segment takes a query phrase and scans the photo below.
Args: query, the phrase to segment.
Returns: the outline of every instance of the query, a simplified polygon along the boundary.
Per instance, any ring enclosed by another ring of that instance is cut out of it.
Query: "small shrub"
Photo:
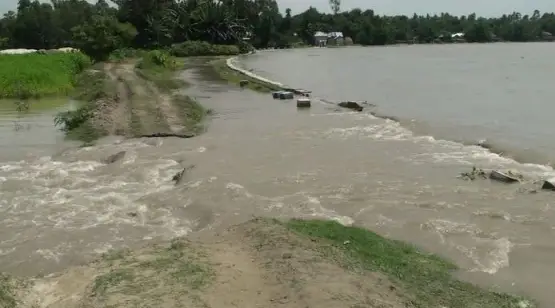
[[[237,55],[241,53],[240,47],[233,45],[214,45],[207,42],[199,41],[186,41],[186,42],[173,45],[170,49],[170,53],[175,56],[180,57],[200,56],[204,56]]]
[[[173,69],[177,67],[177,63],[174,57],[169,53],[165,51],[159,50],[153,50],[155,51],[150,51],[144,55],[141,61],[137,66],[141,69],[146,69],[154,67],[164,68],[169,69]]]

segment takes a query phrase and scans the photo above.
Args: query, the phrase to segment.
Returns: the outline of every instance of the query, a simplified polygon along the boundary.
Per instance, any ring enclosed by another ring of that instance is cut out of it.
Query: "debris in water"
[[[362,105],[367,103],[366,102],[360,102],[360,103],[353,101],[347,101],[345,102],[340,102],[338,105],[338,106],[358,111],[362,111],[363,109]]]
[[[550,190],[555,191],[555,178],[551,178],[544,181],[542,186],[541,189],[546,190]]]
[[[126,151],[121,151],[115,154],[110,156],[104,160],[104,163],[107,164],[111,164],[124,158],[126,154]]]
[[[190,165],[190,166],[184,168],[180,171],[175,174],[172,178],[172,181],[174,181],[176,186],[177,185],[180,184],[183,179],[186,172],[194,168],[195,167],[194,165]]]
[[[473,181],[480,178],[483,179],[487,179],[487,177],[486,173],[483,169],[477,168],[474,165],[471,172],[464,172],[459,175],[459,178],[461,178],[465,180]]]
[[[519,182],[523,179],[522,175],[519,174],[511,171],[503,172],[496,170],[492,170],[490,173],[489,177],[490,179],[505,183],[512,183]]]

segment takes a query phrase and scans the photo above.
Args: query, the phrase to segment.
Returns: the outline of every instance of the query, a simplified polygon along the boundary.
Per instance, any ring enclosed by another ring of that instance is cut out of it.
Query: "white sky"
[[[517,11],[526,14],[532,14],[533,10],[537,9],[543,12],[551,12],[555,11],[555,0],[467,0],[463,1],[457,0],[342,0],[342,9],[346,10],[354,8],[371,9],[380,14],[404,14],[411,15],[415,12],[421,14],[447,12],[458,15],[467,14],[475,12],[479,15],[486,16],[494,16]],[[310,6],[313,6],[320,10],[329,12],[328,0],[277,0],[282,11],[288,7],[292,9],[294,14],[301,12]],[[0,0],[0,12],[3,13],[9,10],[15,10],[17,4],[17,0]]]

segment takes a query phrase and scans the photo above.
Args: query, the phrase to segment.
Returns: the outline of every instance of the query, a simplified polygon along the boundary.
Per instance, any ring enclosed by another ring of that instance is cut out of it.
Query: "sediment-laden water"
[[[555,174],[552,168],[536,164],[523,164],[477,147],[417,134],[396,122],[375,117],[366,111],[359,113],[340,110],[329,104],[315,103],[310,110],[297,110],[293,101],[275,101],[269,96],[205,81],[199,71],[188,71],[182,76],[194,82],[187,92],[216,112],[206,133],[193,139],[158,138],[126,140],[106,139],[94,147],[70,149],[37,158],[3,160],[0,169],[0,270],[22,275],[52,272],[76,264],[109,249],[142,245],[147,241],[166,239],[204,230],[217,229],[257,216],[323,218],[366,227],[393,238],[409,241],[454,260],[462,267],[461,276],[486,286],[499,285],[502,290],[523,293],[538,299],[547,307],[555,305],[550,295],[555,274],[555,211],[551,192],[528,193],[527,189],[537,188],[535,181]],[[523,185],[504,185],[484,180],[469,182],[458,179],[457,175],[475,165],[484,168],[516,169],[523,173],[527,180]],[[108,165],[102,162],[106,156],[125,150],[127,155],[120,161]],[[174,174],[185,167],[192,167],[178,187],[171,181]],[[354,73],[332,70],[328,76],[338,73],[345,80]],[[300,50],[299,59],[305,54],[329,52],[325,50]],[[276,62],[282,57],[276,52]]]

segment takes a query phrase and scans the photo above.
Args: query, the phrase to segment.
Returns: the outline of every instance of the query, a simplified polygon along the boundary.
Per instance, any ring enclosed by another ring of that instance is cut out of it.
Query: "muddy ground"
[[[234,227],[223,233],[206,235],[191,239],[177,239],[166,245],[148,247],[134,252],[122,251],[107,254],[99,261],[89,265],[70,269],[54,276],[35,280],[18,292],[22,299],[19,307],[28,308],[158,307],[162,308],[179,307],[201,308],[256,307],[323,307],[367,307],[384,308],[405,307],[410,300],[403,293],[401,288],[395,285],[385,276],[379,273],[354,270],[348,270],[340,265],[339,254],[322,253],[323,244],[298,235],[278,223],[263,219],[257,219]]]

